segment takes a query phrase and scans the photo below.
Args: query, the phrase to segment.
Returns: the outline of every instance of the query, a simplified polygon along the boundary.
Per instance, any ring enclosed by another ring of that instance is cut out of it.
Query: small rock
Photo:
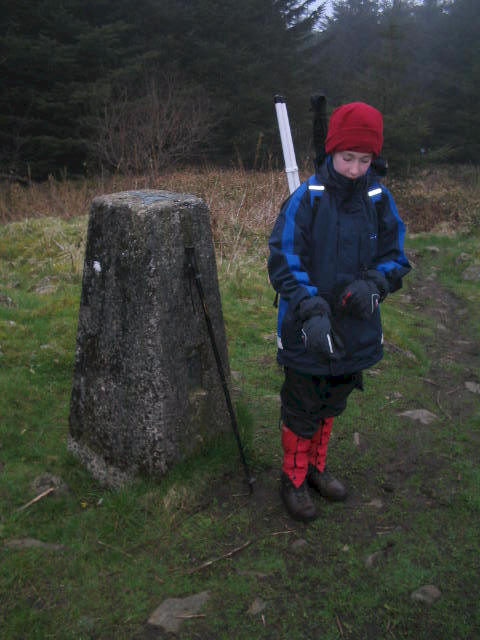
[[[296,553],[303,550],[308,546],[308,542],[304,539],[299,539],[294,542],[293,542],[291,546],[291,550],[295,553]]]
[[[20,539],[12,539],[5,542],[5,546],[11,549],[18,550],[29,548],[39,548],[51,551],[59,552],[63,551],[67,548],[63,545],[47,543],[31,538],[22,538]]]
[[[440,248],[436,246],[427,246],[426,249],[432,253],[438,253],[440,252]]]
[[[345,544],[342,548],[341,550],[344,552],[348,552],[350,548],[349,545]]]
[[[471,392],[476,394],[480,394],[480,384],[471,381],[467,381],[466,383],[465,381],[465,387]]]
[[[480,265],[478,264],[475,264],[471,265],[463,272],[462,277],[464,280],[473,281],[479,281],[480,279]]]
[[[53,488],[54,490],[53,494],[58,495],[65,495],[69,493],[69,488],[65,482],[59,477],[48,473],[46,473],[36,477],[32,482],[30,486],[35,493],[41,493],[49,489],[49,488]]]
[[[458,265],[459,265],[463,263],[468,262],[471,258],[472,257],[468,254],[464,252],[463,252],[456,257],[455,264]]]
[[[415,591],[411,595],[411,599],[418,602],[422,602],[427,604],[431,604],[437,600],[442,595],[439,589],[433,585],[425,585]]]
[[[384,552],[380,550],[373,553],[368,556],[365,560],[365,567],[367,568],[371,568],[374,566],[378,565],[384,557]]]
[[[358,432],[354,432],[353,436],[353,440],[356,447],[360,447],[361,443],[360,433]]]
[[[148,624],[161,627],[168,632],[177,632],[183,620],[198,613],[203,605],[207,602],[210,596],[208,590],[188,597],[182,598],[169,598],[163,601],[161,605],[152,613],[148,620]]]
[[[257,597],[252,603],[247,611],[247,614],[252,615],[256,615],[260,613],[266,609],[267,603],[263,600],[261,598]]]
[[[377,509],[381,509],[383,507],[383,503],[381,499],[377,498],[373,498],[368,504],[368,506],[371,506]]]
[[[0,293],[0,305],[10,307],[15,307],[16,305],[12,299],[6,294],[2,293]]]
[[[263,336],[263,340],[267,342],[270,342],[275,343],[277,339],[277,338],[276,334],[267,334]]]
[[[437,323],[436,327],[438,330],[445,331],[447,330],[447,327],[441,323]]]
[[[419,421],[423,424],[427,425],[431,423],[437,419],[437,416],[433,413],[427,410],[423,409],[419,409],[415,410],[411,410],[400,413],[399,416],[406,417],[413,420]]]

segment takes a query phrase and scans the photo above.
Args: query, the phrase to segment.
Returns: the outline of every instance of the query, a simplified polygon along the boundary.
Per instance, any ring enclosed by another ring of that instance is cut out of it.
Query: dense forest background
[[[0,17],[0,173],[42,179],[52,173],[73,175],[94,174],[102,171],[143,172],[178,163],[204,162],[260,168],[281,161],[273,98],[277,92],[286,96],[298,157],[311,154],[310,95],[322,88],[328,97],[329,111],[342,102],[359,99],[373,104],[384,113],[386,130],[385,154],[399,166],[423,161],[478,162],[480,150],[480,13],[477,0],[332,0],[328,14],[323,3],[313,0],[67,0],[4,0]]]

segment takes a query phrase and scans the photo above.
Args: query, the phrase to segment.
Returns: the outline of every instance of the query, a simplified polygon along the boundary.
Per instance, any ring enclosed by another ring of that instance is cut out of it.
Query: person
[[[316,517],[316,507],[307,488],[312,487],[323,497],[336,501],[344,500],[348,494],[344,485],[326,469],[327,448],[334,419],[345,410],[348,397],[354,389],[363,390],[363,370],[376,364],[383,356],[383,337],[379,307],[387,296],[402,287],[402,279],[411,269],[404,252],[405,228],[390,192],[381,183],[371,163],[379,156],[383,142],[383,117],[377,109],[362,102],[354,102],[339,107],[332,112],[325,142],[325,158],[310,178],[298,187],[283,204],[269,240],[268,276],[280,299],[278,307],[278,363],[283,366],[285,377],[281,392],[281,437],[283,456],[280,493],[288,513],[296,520],[309,521]]]

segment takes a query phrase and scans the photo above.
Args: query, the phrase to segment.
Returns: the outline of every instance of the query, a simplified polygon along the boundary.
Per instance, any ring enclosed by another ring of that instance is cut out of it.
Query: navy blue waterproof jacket
[[[334,170],[331,157],[327,156],[319,170],[293,193],[283,205],[270,238],[269,277],[274,288],[280,295],[278,314],[278,363],[301,372],[316,375],[338,375],[354,373],[373,365],[383,357],[383,337],[379,306],[370,319],[361,319],[342,313],[338,303],[341,291],[354,280],[362,277],[368,269],[377,269],[386,277],[391,293],[402,286],[402,279],[411,269],[404,252],[405,226],[399,215],[391,194],[379,181],[371,168],[364,177],[354,180],[343,177]],[[342,339],[345,349],[337,362],[306,351],[302,339],[302,323],[297,314],[299,304],[305,297],[321,295],[332,307],[332,331]]]

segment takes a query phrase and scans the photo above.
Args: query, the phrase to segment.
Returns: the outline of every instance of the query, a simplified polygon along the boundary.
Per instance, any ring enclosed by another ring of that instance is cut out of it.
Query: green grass
[[[329,455],[329,465],[343,475],[352,491],[352,501],[343,506],[317,502],[321,516],[309,526],[294,523],[285,515],[278,496],[278,471],[281,461],[278,425],[281,372],[275,361],[275,310],[266,272],[266,238],[259,234],[249,251],[218,267],[239,420],[249,459],[258,480],[255,495],[248,499],[234,438],[226,438],[192,460],[181,463],[159,484],[143,478],[117,493],[100,487],[65,449],[86,220],[81,218],[65,222],[52,218],[0,227],[0,293],[9,296],[15,306],[0,305],[0,635],[3,639],[128,639],[149,637],[144,625],[152,611],[167,597],[184,597],[207,589],[212,596],[202,610],[206,617],[184,621],[177,637],[184,639],[321,638],[325,640],[395,638],[423,640],[475,638],[480,627],[480,615],[476,597],[479,565],[480,472],[478,468],[480,404],[472,395],[473,410],[450,421],[439,409],[436,388],[426,381],[436,361],[431,345],[437,334],[434,302],[427,295],[420,309],[406,298],[420,281],[415,272],[406,282],[404,289],[384,304],[385,341],[394,347],[375,368],[379,375],[365,375],[365,391],[353,394],[347,410],[336,422]],[[467,263],[455,262],[463,252],[478,262],[478,236],[420,236],[408,240],[425,275],[435,266],[439,282],[454,294],[459,309],[468,310],[458,321],[458,337],[479,340],[479,287],[460,276]],[[70,489],[67,495],[48,497],[22,511],[18,510],[36,495],[30,486],[35,477],[47,472],[61,477]],[[4,544],[11,539],[28,537],[66,546],[62,553],[39,549],[12,550]],[[410,593],[424,584],[436,584],[443,596],[431,607],[411,602]],[[425,427],[405,420],[397,414],[411,408],[426,408],[440,416],[436,423]],[[256,596],[267,602],[263,617],[246,614]],[[465,362],[451,362],[448,373],[458,381],[467,374]],[[366,569],[365,558],[379,549],[385,553],[380,564]],[[252,543],[236,554],[199,569],[204,561],[220,557],[248,542]],[[353,442],[356,431],[368,446],[360,451]],[[37,292],[41,281],[55,287],[48,293]],[[297,538],[307,541],[300,551],[291,548]],[[383,501],[380,509],[369,504],[374,497]],[[403,462],[401,478],[394,469]]]

